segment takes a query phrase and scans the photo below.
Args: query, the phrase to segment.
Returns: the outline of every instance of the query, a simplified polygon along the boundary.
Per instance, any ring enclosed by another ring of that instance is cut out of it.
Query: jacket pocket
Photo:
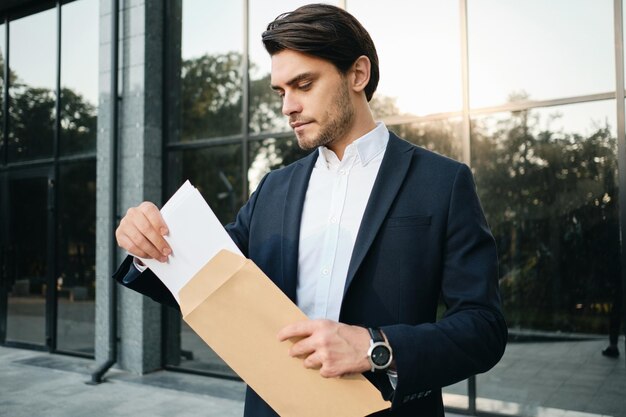
[[[395,217],[391,217],[386,220],[385,225],[387,227],[397,227],[420,226],[429,226],[431,223],[431,216],[417,215],[418,216]]]

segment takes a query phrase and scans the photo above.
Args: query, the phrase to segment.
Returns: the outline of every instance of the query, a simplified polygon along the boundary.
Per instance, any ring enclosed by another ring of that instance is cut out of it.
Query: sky
[[[98,79],[99,9],[98,0],[81,0],[62,6],[62,63],[61,82],[64,87],[69,87],[82,94],[93,104],[98,103]],[[10,22],[10,63],[11,69],[21,81],[33,86],[54,89],[56,77],[56,9],[52,9]],[[0,47],[3,57],[7,55],[4,50],[5,36],[4,25],[0,25]]]
[[[470,105],[473,109],[505,104],[512,93],[525,93],[533,101],[614,91],[615,75],[612,0],[468,0],[468,18]],[[387,0],[381,8],[381,0],[346,0],[347,9],[361,21],[370,33],[379,53],[381,78],[377,94],[394,98],[402,114],[423,116],[436,113],[461,111],[462,107],[460,10],[458,0]],[[182,58],[244,50],[243,1],[183,0]],[[91,103],[97,103],[98,45],[99,25],[97,0],[80,0],[63,6],[62,84],[83,93]],[[55,14],[52,10],[11,22],[11,67],[24,82],[37,87],[53,87],[55,76]],[[259,40],[266,25],[278,15],[308,2],[300,0],[249,0],[250,9],[249,24],[250,60],[257,69],[252,78],[269,73],[270,61]],[[580,129],[601,115],[586,115],[591,109],[576,104],[564,113],[573,114],[571,122]],[[0,41],[5,39],[1,30]]]

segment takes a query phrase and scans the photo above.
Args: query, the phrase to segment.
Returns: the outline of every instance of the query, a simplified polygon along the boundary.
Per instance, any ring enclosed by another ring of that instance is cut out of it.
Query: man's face
[[[273,89],[282,97],[283,102],[282,113],[289,117],[289,122],[295,133],[300,147],[307,150],[322,146],[327,146],[342,140],[351,129],[355,118],[355,111],[351,98],[347,80],[331,62],[291,50],[284,50],[272,56],[271,83]]]

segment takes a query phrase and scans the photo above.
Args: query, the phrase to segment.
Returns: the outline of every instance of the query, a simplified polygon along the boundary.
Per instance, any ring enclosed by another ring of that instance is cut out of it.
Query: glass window
[[[444,407],[454,409],[454,411],[459,411],[459,412],[468,410],[469,406],[468,387],[467,379],[452,385],[448,386],[442,388],[442,396]]]
[[[513,404],[589,412],[607,415],[621,415],[613,409],[614,403],[595,400],[599,386],[623,383],[623,375],[613,372],[618,363],[601,357],[601,351],[608,343],[609,315],[620,291],[616,288],[620,278],[620,243],[618,213],[617,156],[615,100],[607,101],[521,111],[476,118],[472,121],[472,163],[481,200],[498,246],[501,292],[511,340],[502,361],[487,374],[478,376],[477,385],[482,404],[499,405],[497,409],[489,408],[489,412],[502,411]]]
[[[469,0],[468,5],[468,24],[470,95],[470,104],[472,108],[498,105],[510,101],[525,99],[539,100],[606,92],[615,90],[613,0],[579,0],[574,2],[567,0],[544,1],[540,0],[517,1],[513,0]]]
[[[57,252],[58,270],[56,280],[58,294],[57,349],[94,354],[95,298],[95,230],[96,208],[96,161],[87,161],[60,166],[59,171],[57,206],[58,219]]]
[[[98,62],[99,5],[98,0],[79,0],[62,6],[61,51],[61,123],[60,150],[61,154],[71,154],[84,152],[95,151],[97,130],[98,78],[99,71]]]
[[[281,100],[270,88],[271,59],[265,50],[260,37],[269,23],[282,13],[293,11],[297,8],[311,2],[304,0],[279,0],[270,2],[257,0],[251,0],[249,8],[249,50],[250,84],[249,130],[254,133],[276,131],[290,131],[287,118],[283,116],[281,111],[282,105]],[[320,1],[320,3],[336,4],[336,1]]]
[[[394,132],[400,137],[410,142],[454,159],[459,160],[462,158],[462,147],[461,138],[462,120],[458,118],[434,121],[422,122],[388,126],[389,130]]]
[[[231,377],[237,377],[236,373],[205,343],[187,323],[178,318],[176,319],[180,321],[180,333],[181,341],[180,360],[171,364],[185,368],[190,368],[199,371],[209,372],[216,375]]]
[[[433,0],[419,1],[403,0],[390,2],[381,7],[381,3],[376,0],[347,1],[347,10],[359,20],[370,34],[376,46],[380,64],[380,82],[372,104],[377,118],[398,114],[423,115],[442,112],[458,111],[462,109],[460,33],[459,29],[460,21],[458,0]]]
[[[4,90],[6,84],[4,78],[4,66],[6,57],[5,44],[6,39],[5,36],[5,25],[0,23],[0,165],[5,164],[4,156],[5,148],[4,125]]]
[[[268,172],[288,165],[309,154],[312,151],[305,151],[300,148],[295,137],[287,138],[270,138],[258,141],[254,141],[249,144],[250,158],[250,165],[248,169],[248,180],[250,193],[254,192],[262,179]]]
[[[46,296],[50,280],[48,237],[48,189],[49,179],[47,169],[9,175],[8,186],[8,194],[6,199],[8,219],[4,219],[8,228],[8,235],[4,268],[7,283],[2,283],[8,289],[6,331],[6,340],[42,345],[46,344],[45,324]]]
[[[243,203],[242,198],[243,193],[242,186],[242,144],[231,144],[199,149],[192,149],[180,151],[170,151],[169,155],[167,197],[171,196],[187,179],[198,189],[223,224],[231,223]]]
[[[182,23],[180,49],[180,67],[172,71],[180,77],[180,83],[172,85],[179,92],[169,92],[180,105],[172,107],[174,114],[179,113],[170,122],[175,133],[169,137],[173,141],[192,141],[198,139],[220,137],[242,133],[242,105],[243,83],[242,71],[243,37],[243,2],[234,2],[195,0],[183,0],[182,5]]]
[[[20,161],[52,156],[55,120],[56,37],[56,10],[53,9],[10,22],[10,67],[12,82],[10,86],[9,154],[9,161]]]

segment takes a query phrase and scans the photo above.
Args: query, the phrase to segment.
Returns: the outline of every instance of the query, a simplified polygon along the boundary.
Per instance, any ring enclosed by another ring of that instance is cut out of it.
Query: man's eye
[[[299,84],[299,89],[303,90],[305,91],[310,89],[312,85],[312,83],[310,82],[306,83],[304,83],[300,85]]]

